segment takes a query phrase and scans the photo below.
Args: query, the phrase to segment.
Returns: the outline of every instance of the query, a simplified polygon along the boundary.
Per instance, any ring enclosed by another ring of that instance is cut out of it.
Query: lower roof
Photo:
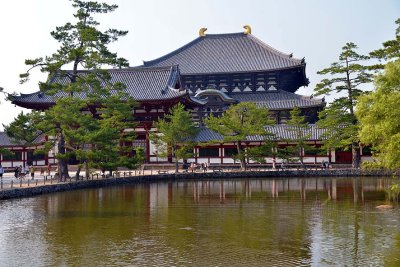
[[[6,132],[0,132],[0,147],[9,147],[13,146],[18,147],[25,146],[27,142],[14,140],[8,136]],[[45,140],[44,136],[43,134],[39,134],[32,143],[33,145],[37,145],[42,144]]]
[[[186,91],[180,88],[180,76],[178,66],[169,66],[167,67],[139,68],[111,69],[107,71],[111,74],[111,83],[119,82],[122,83],[126,86],[125,91],[128,96],[138,101],[156,101],[174,99],[189,95]],[[61,92],[51,95],[39,91],[31,94],[22,94],[19,96],[12,96],[12,102],[17,105],[28,108],[43,107],[53,105],[58,98],[67,96],[67,93]],[[65,76],[58,76],[53,78],[51,82],[63,85],[68,85],[70,80]],[[82,92],[80,93],[75,93],[73,96],[84,100],[87,96],[86,93]],[[79,75],[85,76],[89,71],[80,71]]]
[[[269,137],[259,135],[251,136],[247,136],[246,141],[254,141],[258,142],[265,141],[266,139],[278,141],[284,141],[296,140],[296,131],[291,126],[284,124],[279,124],[275,125],[265,126],[266,133],[271,133],[274,135]],[[201,127],[194,141],[200,142],[223,141],[223,136],[205,127]],[[320,141],[324,139],[323,135],[325,132],[325,130],[316,126],[315,124],[309,124],[305,130],[304,128],[304,136],[308,136],[307,141]]]
[[[301,108],[318,107],[323,107],[325,104],[324,99],[309,97],[311,96],[305,96],[289,92],[282,90],[277,90],[275,91],[239,93],[232,94],[229,96],[241,102],[252,102],[256,103],[260,107],[265,107],[271,110],[283,110],[292,109],[295,107]]]
[[[24,144],[20,143],[16,143],[12,141],[10,137],[8,137],[8,135],[4,132],[0,132],[0,147],[11,146],[20,146]]]

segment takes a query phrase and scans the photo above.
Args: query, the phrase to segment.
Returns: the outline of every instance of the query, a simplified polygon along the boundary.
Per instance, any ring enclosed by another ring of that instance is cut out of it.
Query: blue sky
[[[174,50],[196,38],[201,27],[208,27],[207,33],[220,33],[241,32],[245,24],[251,25],[253,34],[264,42],[285,53],[292,53],[297,58],[305,57],[307,64],[307,75],[311,82],[309,86],[300,88],[297,93],[308,95],[312,94],[316,83],[323,78],[315,73],[328,66],[337,59],[342,46],[347,42],[355,42],[359,47],[359,53],[366,53],[380,47],[382,42],[394,38],[395,28],[395,21],[400,15],[400,0],[336,0],[332,1],[314,0],[241,0],[180,0],[156,1],[116,0],[104,2],[119,4],[119,8],[116,12],[98,17],[103,29],[111,27],[130,31],[128,35],[111,46],[112,50],[129,60],[132,66],[139,65],[145,60],[151,60]],[[3,2],[0,11],[1,46],[0,53],[0,84],[7,92],[30,93],[38,90],[37,82],[46,78],[43,74],[34,71],[31,82],[23,85],[19,84],[18,74],[26,70],[24,59],[49,55],[59,47],[49,34],[56,27],[73,20],[72,14],[73,10],[68,0],[16,0]],[[9,124],[22,109],[13,106],[2,99],[0,106],[0,124]],[[331,96],[328,100],[335,98]]]

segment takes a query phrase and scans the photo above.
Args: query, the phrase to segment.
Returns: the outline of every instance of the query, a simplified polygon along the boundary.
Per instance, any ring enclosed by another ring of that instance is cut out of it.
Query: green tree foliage
[[[371,145],[374,152],[373,156],[376,160],[375,165],[390,169],[396,170],[400,169],[400,111],[399,107],[400,103],[400,59],[386,65],[383,73],[377,76],[375,80],[375,91],[367,95],[360,97],[357,107],[357,116],[360,122],[360,139],[363,144]]]
[[[99,24],[92,15],[113,12],[118,6],[88,1],[72,0],[72,5],[76,10],[74,16],[77,20],[76,24],[68,23],[55,29],[50,35],[61,44],[59,49],[54,53],[44,58],[29,59],[24,62],[30,67],[26,73],[20,75],[22,83],[28,81],[31,70],[38,68],[43,72],[48,73],[48,80],[39,84],[41,92],[52,96],[55,100],[56,104],[42,113],[34,112],[32,117],[42,116],[43,121],[38,124],[38,130],[54,138],[57,144],[57,155],[60,178],[65,179],[68,175],[68,160],[73,154],[83,162],[101,162],[118,159],[115,155],[118,149],[118,141],[130,134],[122,133],[123,128],[128,126],[131,119],[132,102],[127,100],[123,84],[112,82],[109,72],[101,68],[113,66],[119,67],[128,65],[126,60],[109,51],[107,46],[128,32],[114,29],[109,29],[103,32],[98,29]],[[62,68],[72,66],[72,70],[67,71]],[[105,151],[112,155],[104,155]]]
[[[290,142],[294,142],[295,146],[291,147],[294,151],[294,153],[301,163],[303,163],[304,153],[305,150],[311,148],[307,143],[311,136],[311,134],[308,130],[308,124],[305,119],[305,116],[301,115],[301,110],[297,107],[296,107],[290,111],[290,118],[287,122],[288,127],[288,131],[293,133],[294,139],[288,140],[286,141]]]
[[[265,126],[273,124],[273,123],[269,118],[268,109],[258,107],[253,103],[243,102],[236,105],[232,105],[229,109],[224,112],[221,117],[216,117],[212,115],[205,120],[205,122],[208,128],[222,135],[225,142],[235,142],[237,149],[237,157],[240,161],[242,169],[246,170],[246,154],[244,149],[243,142],[247,140],[247,136],[256,135],[266,137],[272,135],[265,130]]]
[[[5,131],[14,143],[23,143],[27,145],[32,145],[34,141],[39,135],[40,133],[37,128],[37,123],[39,123],[43,118],[40,113],[37,112],[25,114],[22,111],[14,120],[10,125],[3,125]]]
[[[195,126],[190,112],[186,111],[183,105],[179,103],[170,109],[170,114],[165,115],[165,119],[161,119],[154,124],[157,129],[157,133],[152,133],[149,138],[154,142],[158,150],[159,156],[167,156],[171,155],[175,160],[175,172],[178,172],[178,162],[182,159],[186,159],[191,156],[191,152],[194,146],[193,140],[198,130]]]
[[[332,63],[330,67],[319,71],[318,74],[331,76],[317,84],[315,89],[316,95],[328,95],[335,92],[339,95],[345,95],[336,99],[319,114],[320,119],[317,126],[327,129],[324,135],[327,139],[324,145],[327,149],[334,148],[342,148],[346,149],[351,148],[352,152],[352,164],[354,168],[358,168],[360,163],[360,159],[358,133],[358,122],[354,114],[354,110],[358,97],[364,93],[360,88],[361,85],[372,82],[372,74],[368,72],[369,68],[361,63],[369,59],[369,57],[359,54],[355,51],[358,47],[353,43],[348,43],[342,48],[342,52],[339,56],[339,61]]]
[[[264,144],[260,146],[256,146],[249,148],[247,148],[247,154],[248,158],[256,162],[261,163],[265,163],[265,157],[269,157],[276,156],[276,144],[271,140],[266,139]],[[234,158],[240,160],[240,159],[236,154]]]
[[[395,21],[396,22],[397,26],[395,33],[395,39],[391,40],[389,40],[383,43],[383,48],[378,49],[369,53],[372,58],[376,58],[380,60],[390,61],[392,60],[396,60],[400,59],[400,18]],[[384,68],[384,64],[378,64],[371,67],[378,69],[382,69]]]

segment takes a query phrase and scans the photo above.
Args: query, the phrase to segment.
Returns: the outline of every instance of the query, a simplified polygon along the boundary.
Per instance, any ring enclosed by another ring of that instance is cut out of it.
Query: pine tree
[[[395,39],[391,40],[389,40],[383,43],[383,48],[378,49],[369,53],[372,58],[377,58],[377,59],[386,61],[387,62],[394,61],[400,59],[400,18],[395,21],[397,25],[397,27],[395,33]],[[377,69],[382,69],[384,68],[384,64],[378,64],[371,67]]]
[[[246,170],[246,158],[247,156],[243,144],[246,140],[248,136],[255,135],[263,136],[267,140],[267,137],[272,135],[265,130],[265,126],[270,125],[273,123],[269,118],[268,109],[257,107],[255,103],[243,102],[238,104],[230,106],[222,115],[221,117],[216,117],[212,115],[205,120],[205,122],[208,128],[222,135],[224,142],[235,142],[237,149],[237,157],[240,161],[242,170]]]
[[[326,149],[335,148],[351,148],[352,154],[352,166],[357,169],[360,164],[359,142],[358,135],[358,122],[354,112],[354,108],[357,102],[357,98],[364,93],[360,88],[361,85],[372,82],[372,74],[368,71],[370,67],[360,64],[370,57],[359,54],[354,50],[358,47],[353,43],[348,43],[342,48],[342,52],[339,56],[339,61],[331,64],[331,67],[319,71],[318,74],[331,76],[330,78],[326,78],[316,85],[315,91],[317,95],[328,95],[332,93],[336,93],[340,95],[346,95],[336,99],[326,108],[319,115],[320,119],[317,124],[322,128],[327,129],[324,135],[327,139],[324,145]]]
[[[44,58],[29,59],[24,62],[30,67],[26,73],[20,75],[22,83],[28,81],[31,70],[38,68],[49,75],[47,81],[39,83],[40,91],[45,94],[51,95],[56,103],[42,114],[43,120],[38,126],[38,130],[54,138],[57,144],[57,156],[60,179],[66,179],[68,175],[68,160],[73,154],[87,163],[97,157],[95,155],[103,143],[116,144],[116,135],[121,136],[122,129],[131,118],[127,117],[133,106],[132,101],[126,101],[127,97],[123,92],[124,85],[112,82],[110,75],[104,67],[119,67],[128,65],[126,59],[118,58],[116,53],[110,52],[107,47],[110,43],[118,40],[118,38],[127,34],[127,32],[114,29],[109,29],[103,32],[98,29],[99,24],[92,15],[109,13],[116,9],[118,5],[111,5],[89,1],[72,0],[72,5],[76,10],[74,16],[77,20],[76,24],[68,23],[55,29],[50,35],[60,44],[59,49],[54,53]],[[72,70],[67,71],[63,68],[72,66]],[[105,128],[113,125],[118,126],[112,129]],[[120,110],[117,112],[116,108],[117,102]],[[88,149],[88,144],[92,145],[92,149]],[[119,123],[121,119],[125,123]],[[123,110],[124,114],[119,114]],[[103,146],[108,148],[112,146]]]

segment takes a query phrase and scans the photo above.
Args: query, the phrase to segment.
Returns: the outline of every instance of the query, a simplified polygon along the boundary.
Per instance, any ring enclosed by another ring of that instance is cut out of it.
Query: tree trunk
[[[237,149],[240,162],[241,170],[246,170],[246,163],[245,156],[243,154],[243,148],[240,141],[237,141]]]
[[[86,159],[84,163],[85,165],[85,176],[88,181],[89,178],[89,165],[87,160]]]
[[[303,153],[303,149],[301,146],[299,149],[299,155],[301,164],[303,164],[303,157],[304,159]]]
[[[360,151],[358,143],[354,142],[353,144],[352,142],[352,167],[357,169],[360,168],[360,160],[361,162],[360,155]]]
[[[178,160],[176,156],[176,147],[177,146],[173,147],[173,155],[175,159],[175,173],[178,173],[179,171],[179,167]]]
[[[59,180],[62,181],[66,181],[67,178],[69,178],[68,167],[68,162],[65,158],[66,151],[65,146],[65,141],[64,137],[62,133],[60,133],[58,139],[58,145],[57,143],[58,149],[58,153],[62,155],[61,156],[58,160],[58,170]]]
[[[79,177],[81,169],[81,165],[79,163],[78,168],[75,175],[77,181],[79,178]]]

